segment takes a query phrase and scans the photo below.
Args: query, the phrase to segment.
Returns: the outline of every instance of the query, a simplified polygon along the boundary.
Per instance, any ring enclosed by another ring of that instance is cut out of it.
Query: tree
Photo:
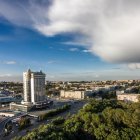
[[[90,100],[88,104],[76,114],[70,117],[65,120],[62,119],[64,118],[58,118],[48,125],[42,125],[37,129],[30,132],[25,136],[18,140],[33,140],[31,139],[40,140],[76,140],[104,140],[102,139],[111,140],[129,140],[134,139],[139,140],[140,138],[140,103],[130,103],[128,104],[124,102],[120,101],[110,100],[106,100],[100,101]],[[56,110],[59,111],[63,111],[61,110],[68,108],[66,107]]]
[[[31,123],[30,118],[21,118],[19,122],[19,130],[25,129],[27,127],[31,125]]]

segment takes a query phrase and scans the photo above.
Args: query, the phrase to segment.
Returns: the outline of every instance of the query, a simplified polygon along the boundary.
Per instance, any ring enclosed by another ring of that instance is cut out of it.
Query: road
[[[21,131],[20,132],[16,126],[12,126],[14,127],[14,133],[11,134],[5,137],[1,138],[0,139],[1,140],[10,140],[16,136],[23,136],[27,134],[27,131],[30,131],[34,129],[34,128],[38,128],[40,126],[38,125],[47,124],[49,123],[53,120],[51,119],[47,120],[41,122],[39,122],[33,123],[35,124]],[[70,113],[70,115],[76,114],[78,111],[79,110],[87,103],[83,101],[77,103],[73,103],[70,110],[66,112],[60,114],[54,117],[56,117],[61,116],[65,118],[66,118],[69,113]]]
[[[5,124],[9,119],[9,117],[5,118],[0,124],[0,137],[1,135],[1,134],[5,125]]]
[[[10,117],[5,118],[7,119],[3,119],[5,120],[0,123],[0,140],[3,139],[1,137],[3,137],[4,133],[4,129],[6,124],[10,121],[16,118],[17,117],[21,117],[27,114],[19,114],[21,115]],[[7,139],[6,138],[6,140],[7,140]]]

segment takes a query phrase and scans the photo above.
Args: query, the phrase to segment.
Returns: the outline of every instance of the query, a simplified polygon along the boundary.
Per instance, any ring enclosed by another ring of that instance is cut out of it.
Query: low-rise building
[[[14,112],[13,112],[0,112],[0,116],[12,117],[16,115],[18,114]]]
[[[15,98],[11,96],[0,96],[0,103],[8,103],[16,101],[15,100]]]
[[[30,111],[33,107],[33,105],[29,105],[21,104],[17,104],[13,102],[14,103],[10,103],[10,110],[17,111],[22,111],[26,112]]]
[[[60,96],[61,98],[65,98],[70,99],[68,98],[73,99],[85,99],[90,93],[91,95],[91,91],[67,91],[61,90],[60,92]]]
[[[120,100],[128,102],[138,102],[139,100],[140,94],[117,94],[117,100]]]
[[[117,90],[116,93],[116,95],[124,94],[125,93],[124,90],[119,91],[121,90]]]

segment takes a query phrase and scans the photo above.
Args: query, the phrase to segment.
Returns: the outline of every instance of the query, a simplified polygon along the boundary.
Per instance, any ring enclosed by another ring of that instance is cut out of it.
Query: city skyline
[[[134,79],[140,79],[139,75],[140,67],[139,61],[140,59],[139,52],[140,44],[138,36],[139,34],[139,22],[140,20],[139,15],[140,11],[138,6],[140,2],[136,0],[132,1],[130,0],[124,1],[120,0],[116,2],[107,0],[103,1],[87,0],[87,2],[79,0],[68,2],[65,0],[47,0],[33,1],[29,0],[25,1],[19,0],[1,0],[0,11],[0,81],[22,81],[22,72],[29,68],[35,71],[43,70],[46,74],[46,80],[51,80],[53,81],[58,80],[62,81],[77,80],[77,81],[84,80],[111,80]]]

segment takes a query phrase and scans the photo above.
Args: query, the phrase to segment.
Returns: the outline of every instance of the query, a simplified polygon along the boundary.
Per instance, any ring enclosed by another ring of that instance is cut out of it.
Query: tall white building
[[[42,71],[38,72],[33,72],[29,69],[28,71],[23,73],[23,80],[24,96],[24,102],[25,104],[29,104],[31,103],[35,104],[39,102],[41,102],[45,100],[45,75]]]
[[[23,73],[23,85],[24,97],[24,101],[26,104],[31,103],[31,70],[29,69],[28,71]]]

